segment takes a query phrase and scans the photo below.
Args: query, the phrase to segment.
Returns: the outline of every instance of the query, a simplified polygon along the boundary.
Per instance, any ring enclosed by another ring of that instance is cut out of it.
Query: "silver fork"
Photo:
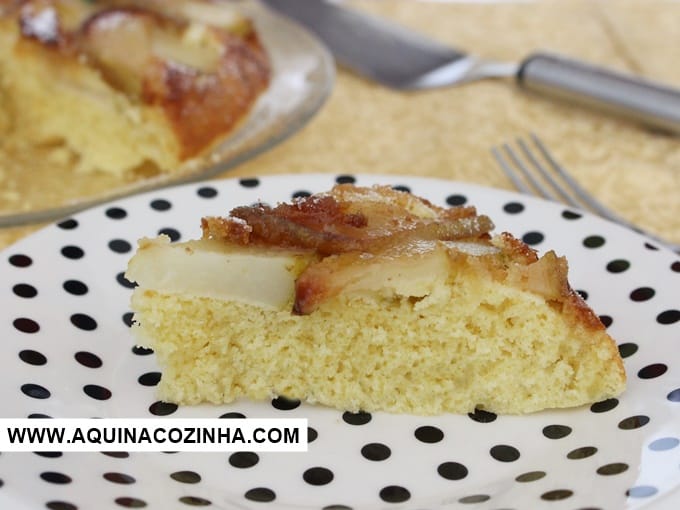
[[[532,133],[529,138],[535,148],[532,152],[531,145],[519,137],[516,141],[519,151],[513,149],[510,144],[506,143],[500,146],[492,147],[491,152],[502,170],[520,192],[530,195],[537,195],[554,201],[563,202],[573,207],[592,211],[600,216],[629,228],[675,251],[680,253],[680,244],[674,244],[644,230],[625,219],[599,202],[576,181],[555,159],[538,136]],[[540,156],[536,156],[536,148]]]

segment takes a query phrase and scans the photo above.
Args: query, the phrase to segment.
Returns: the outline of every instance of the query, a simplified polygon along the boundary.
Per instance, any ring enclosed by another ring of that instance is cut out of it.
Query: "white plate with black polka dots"
[[[299,175],[208,182],[155,191],[84,212],[47,228],[3,251],[0,265],[3,319],[0,325],[1,417],[152,417],[308,417],[310,446],[307,453],[4,453],[0,455],[0,509],[75,510],[121,508],[176,509],[199,507],[222,509],[514,509],[638,509],[669,510],[680,508],[680,256],[652,244],[637,234],[585,213],[565,209],[562,205],[468,184],[399,176]],[[361,413],[351,414],[290,401],[258,402],[242,401],[226,406],[178,407],[156,401],[153,389],[160,376],[152,352],[135,348],[129,331],[129,285],[122,276],[138,238],[164,232],[174,239],[198,238],[200,216],[226,213],[233,207],[261,200],[272,204],[302,194],[326,190],[335,182],[354,181],[361,185],[388,184],[406,188],[441,205],[473,204],[494,219],[498,231],[508,230],[541,251],[550,247],[569,258],[571,284],[584,295],[617,341],[630,379],[623,396],[576,409],[542,412],[527,416],[499,416],[489,413],[427,417]]]

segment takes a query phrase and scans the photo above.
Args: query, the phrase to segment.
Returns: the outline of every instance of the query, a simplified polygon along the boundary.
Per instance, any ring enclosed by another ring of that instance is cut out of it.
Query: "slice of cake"
[[[270,79],[270,62],[252,23],[226,2],[216,3],[206,0],[175,0],[171,2],[156,0],[4,0],[0,5],[0,121],[1,147],[19,145],[25,151],[53,148],[76,170],[121,175],[152,175],[176,171],[183,164],[204,154],[233,130],[247,114]]]
[[[543,409],[576,406],[616,396],[625,389],[625,372],[616,345],[598,318],[567,282],[567,261],[551,251],[538,258],[533,249],[506,233],[491,237],[492,221],[469,207],[440,208],[423,199],[385,187],[362,188],[340,184],[328,192],[272,207],[261,205],[234,208],[227,218],[203,218],[203,239],[173,244],[165,237],[141,240],[125,276],[138,284],[131,299],[135,322],[133,329],[137,344],[153,348],[162,371],[158,397],[178,404],[227,403],[241,396],[260,400],[282,395],[342,409],[420,414],[463,413],[478,408],[499,413],[525,413]]]

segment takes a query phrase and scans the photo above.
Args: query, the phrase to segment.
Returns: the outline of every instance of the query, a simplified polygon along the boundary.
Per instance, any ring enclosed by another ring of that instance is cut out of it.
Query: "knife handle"
[[[653,82],[631,75],[604,69],[585,63],[546,53],[536,53],[531,55],[521,63],[517,76],[518,82],[523,88],[620,115],[654,128],[680,134],[680,90]]]

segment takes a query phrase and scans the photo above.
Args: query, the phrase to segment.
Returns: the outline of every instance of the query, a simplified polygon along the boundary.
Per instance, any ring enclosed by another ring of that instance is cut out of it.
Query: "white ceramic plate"
[[[208,178],[219,174],[267,150],[295,133],[307,123],[322,106],[332,90],[335,77],[335,68],[333,58],[315,36],[286,18],[275,14],[254,0],[241,0],[235,6],[254,22],[259,36],[270,57],[272,69],[271,81],[268,88],[260,97],[245,120],[221,143],[210,152],[185,164],[175,172],[148,178],[139,177],[132,182],[122,180],[118,183],[98,174],[74,174],[62,176],[70,183],[57,194],[59,202],[31,181],[14,190],[36,207],[25,211],[25,199],[16,206],[5,206],[0,201],[0,226],[23,224],[56,219],[105,201],[143,191]]]
[[[152,417],[150,409],[176,417],[218,417],[230,412],[252,417],[308,417],[311,429],[308,453],[212,454],[180,453],[131,453],[114,457],[100,453],[66,453],[55,456],[26,453],[0,454],[0,508],[70,510],[121,508],[175,509],[196,506],[224,509],[454,509],[676,509],[680,507],[680,257],[647,243],[645,238],[593,216],[566,210],[563,206],[511,193],[448,181],[384,176],[296,175],[210,182],[160,190],[94,208],[43,230],[4,251],[0,263],[3,320],[0,324],[1,416],[18,418],[40,413],[55,417]],[[620,399],[569,410],[542,412],[527,416],[451,415],[432,417],[374,414],[349,415],[330,409],[302,404],[286,411],[266,402],[240,401],[228,406],[156,407],[153,386],[158,371],[153,355],[135,349],[128,328],[130,291],[121,276],[138,238],[164,232],[182,240],[200,236],[199,216],[226,213],[233,207],[261,200],[273,204],[298,194],[326,190],[337,180],[404,186],[440,205],[470,203],[495,220],[498,230],[509,230],[542,251],[551,248],[569,257],[572,285],[583,293],[620,345],[629,377],[629,387]]]

